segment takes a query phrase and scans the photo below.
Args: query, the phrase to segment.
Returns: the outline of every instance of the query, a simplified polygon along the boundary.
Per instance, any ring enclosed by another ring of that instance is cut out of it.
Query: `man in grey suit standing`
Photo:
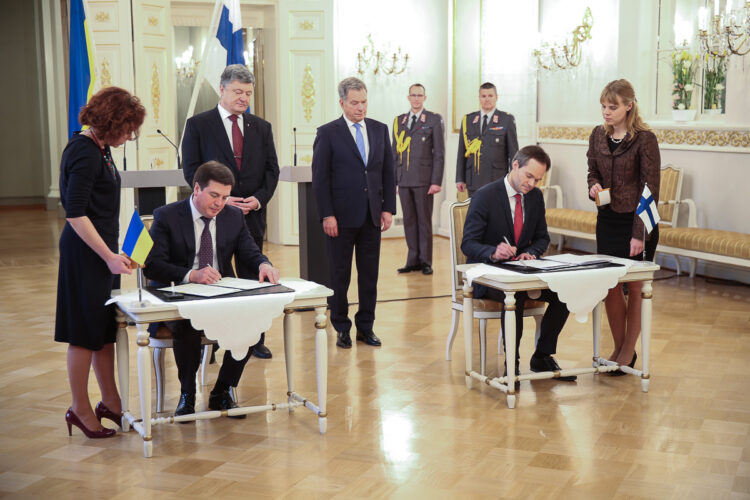
[[[394,121],[392,147],[396,168],[396,182],[403,212],[404,228],[408,250],[406,265],[398,269],[398,274],[421,270],[423,274],[429,275],[433,273],[432,264],[432,218],[434,194],[440,193],[443,175],[445,150],[443,118],[439,115],[423,109],[426,96],[424,85],[415,82],[409,89],[408,97],[411,108],[409,112],[398,116]]]

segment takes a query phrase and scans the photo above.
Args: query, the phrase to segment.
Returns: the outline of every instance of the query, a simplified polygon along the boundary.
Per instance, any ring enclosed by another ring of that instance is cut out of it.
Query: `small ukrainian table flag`
[[[133,261],[142,266],[153,246],[153,241],[145,227],[137,211],[134,209],[123,244],[122,251]]]

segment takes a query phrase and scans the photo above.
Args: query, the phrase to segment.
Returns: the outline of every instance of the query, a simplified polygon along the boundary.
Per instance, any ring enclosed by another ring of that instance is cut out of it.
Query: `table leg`
[[[143,440],[144,455],[147,459],[152,456],[151,414],[151,377],[152,365],[149,335],[147,328],[147,324],[138,322],[137,327],[138,331],[137,336],[138,354],[137,352],[138,365],[139,391],[143,432],[142,436]]]
[[[283,329],[283,333],[285,360],[288,389],[288,401],[290,404],[293,400],[291,395],[294,390],[293,388],[294,372],[292,325],[292,315],[294,311],[291,309],[285,309],[284,312]],[[290,405],[289,410],[290,413],[294,411],[294,408]]]
[[[597,368],[599,364],[598,359],[600,355],[601,324],[602,316],[602,308],[603,302],[599,302],[595,307],[592,313],[593,335],[593,367]]]
[[[505,335],[506,366],[507,370],[507,384],[508,388],[507,403],[509,408],[514,408],[516,399],[515,392],[515,379],[516,375],[515,370],[516,346],[516,320],[515,316],[516,302],[514,292],[505,292],[504,311],[505,320],[504,322],[505,326],[503,334]]]
[[[327,324],[326,311],[326,306],[315,307],[315,326],[316,330],[315,337],[316,368],[319,414],[319,429],[321,434],[326,433],[327,427],[327,361],[328,357],[327,350],[327,338],[325,329]]]
[[[464,332],[465,348],[465,379],[467,388],[471,389],[472,385],[472,380],[469,374],[472,370],[473,350],[473,323],[474,319],[473,308],[473,287],[469,285],[468,281],[464,280],[463,291]]]
[[[652,299],[653,295],[652,280],[643,282],[642,288],[641,323],[642,358],[642,392],[648,392],[650,377],[650,348],[652,320]]]
[[[117,324],[116,343],[116,354],[118,378],[120,391],[122,410],[124,415],[129,409],[129,351],[126,316],[117,308],[116,319]],[[121,420],[121,425],[123,432],[127,432],[131,429],[129,422],[124,416]]]

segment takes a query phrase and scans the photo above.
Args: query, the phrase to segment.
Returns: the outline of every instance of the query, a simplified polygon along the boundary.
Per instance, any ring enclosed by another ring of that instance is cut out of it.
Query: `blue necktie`
[[[361,123],[355,123],[354,126],[356,130],[356,144],[362,158],[363,162],[366,167],[367,159],[365,149],[365,145],[363,135],[361,131]]]

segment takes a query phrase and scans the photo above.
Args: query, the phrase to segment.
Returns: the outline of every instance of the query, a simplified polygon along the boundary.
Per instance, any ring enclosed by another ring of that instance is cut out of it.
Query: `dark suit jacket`
[[[157,282],[167,284],[171,282],[180,283],[188,271],[193,267],[196,251],[195,231],[188,198],[159,208],[154,211],[154,221],[150,231],[154,244],[145,264],[144,274],[148,278]],[[243,261],[256,270],[263,262],[270,262],[260,251],[251,236],[245,224],[243,214],[238,208],[227,205],[216,217],[216,249],[220,275],[234,277],[235,273],[232,264],[232,257]]]
[[[513,221],[504,180],[500,179],[485,186],[476,192],[472,198],[465,222],[461,249],[467,257],[467,263],[488,263],[498,244],[504,241],[504,236],[516,246],[518,255],[525,252],[538,257],[546,251],[550,241],[545,218],[545,207],[542,193],[537,187],[524,196],[525,212],[524,223],[519,242],[514,241]]]
[[[470,142],[475,138],[479,137],[482,142],[479,158],[479,169],[475,164],[474,155],[465,156],[466,150],[463,122],[460,131],[458,152],[457,156],[456,181],[466,183],[468,190],[473,191],[491,182],[504,177],[508,172],[514,156],[519,149],[514,116],[496,109],[488,121],[488,126],[481,135],[481,112],[477,111],[466,115],[466,139]]]
[[[355,228],[363,225],[366,218],[368,206],[373,224],[379,227],[381,212],[396,213],[395,179],[392,153],[389,146],[389,134],[386,124],[370,119],[365,118],[369,147],[368,161],[366,167],[343,117],[319,127],[313,146],[312,172],[313,176],[312,182],[320,219],[330,216],[335,216],[339,226],[343,228]]]
[[[231,192],[231,196],[244,197],[254,196],[260,201],[262,208],[267,205],[278,185],[279,169],[270,123],[254,115],[244,113],[243,149],[242,169],[238,171],[233,151],[218,109],[215,108],[194,116],[187,120],[182,146],[184,176],[189,185],[193,186],[193,176],[200,165],[211,160],[218,161],[231,169],[235,177],[236,182]]]
[[[443,177],[445,152],[444,129],[443,120],[440,115],[423,109],[419,119],[412,130],[409,125],[409,113],[401,114],[394,120],[392,146],[396,168],[396,182],[398,186],[409,187],[429,186],[433,184],[441,185]],[[397,150],[397,142],[396,138],[403,131],[405,141],[407,137],[411,138],[409,149],[399,154]]]

